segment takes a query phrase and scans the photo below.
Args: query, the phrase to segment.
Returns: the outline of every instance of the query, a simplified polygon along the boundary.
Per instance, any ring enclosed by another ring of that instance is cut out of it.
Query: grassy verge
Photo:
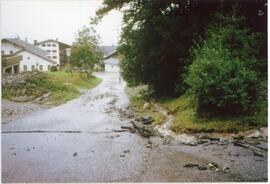
[[[267,126],[267,102],[261,102],[257,110],[258,111],[251,115],[240,116],[236,117],[218,118],[201,118],[196,115],[196,111],[191,102],[190,98],[184,95],[179,98],[158,100],[153,100],[153,102],[164,108],[175,116],[175,121],[171,128],[174,132],[181,133],[186,133],[209,132],[227,132],[225,133],[243,131],[260,127]],[[166,118],[163,115],[155,111],[153,106],[146,110],[143,110],[143,106],[146,102],[141,95],[131,97],[130,102],[131,106],[135,111],[141,115],[149,115],[156,119],[156,124],[162,124]]]
[[[98,85],[101,81],[101,79],[94,77],[90,79],[83,75],[78,74],[74,74],[63,72],[50,72],[46,73],[40,73],[31,77],[26,80],[26,82],[21,89],[12,90],[7,88],[3,87],[3,97],[5,98],[12,99],[15,95],[20,96],[27,95],[36,98],[46,93],[50,93],[47,104],[54,105],[59,105],[79,96],[81,94],[81,90],[85,89],[89,89],[94,87]]]
[[[141,117],[144,116],[151,116],[155,121],[154,120],[153,125],[160,125],[164,123],[166,117],[161,113],[157,111],[153,105],[150,105],[148,109],[143,109],[143,107],[146,102],[143,98],[134,96],[134,97],[131,98],[130,103],[131,108],[136,114],[136,115]]]
[[[197,116],[194,108],[191,104],[191,100],[186,96],[182,96],[182,97],[175,99],[166,100],[160,101],[160,104],[175,115],[175,121],[172,127],[172,131],[181,133],[184,132],[190,132],[194,133],[199,132],[238,132],[260,127],[267,126],[267,107],[266,102],[262,102],[256,113],[249,115],[244,115],[235,117],[217,118],[201,118]]]

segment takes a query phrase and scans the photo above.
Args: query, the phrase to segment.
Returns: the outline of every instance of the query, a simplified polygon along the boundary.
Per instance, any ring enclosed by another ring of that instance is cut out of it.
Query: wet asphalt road
[[[121,125],[127,125],[130,120],[120,116],[119,109],[124,109],[130,104],[124,91],[125,83],[119,80],[119,74],[96,74],[104,80],[99,86],[87,92],[80,97],[62,105],[34,113],[20,119],[2,125],[2,182],[142,182],[159,182],[210,181],[267,181],[267,151],[264,158],[256,157],[249,151],[241,147],[213,145],[188,146],[176,144],[164,145],[161,138],[154,137],[150,139],[153,144],[151,149],[145,146],[149,140],[128,132],[116,132],[112,130],[119,130]],[[211,162],[217,162],[219,167],[228,166],[231,170],[227,173],[220,171],[206,170],[202,171],[195,168],[183,168],[184,164],[192,163],[205,164]],[[236,152],[240,156],[233,156]]]
[[[83,182],[106,181],[136,181],[145,168],[143,161],[147,155],[148,151],[143,144],[147,141],[137,135],[126,132],[117,133],[112,130],[120,128],[121,124],[126,124],[125,120],[120,121],[117,110],[111,114],[106,113],[107,109],[125,108],[128,104],[128,99],[124,91],[124,81],[120,82],[118,74],[98,74],[104,81],[96,88],[87,92],[80,97],[62,105],[36,113],[6,124],[2,125],[2,182]]]

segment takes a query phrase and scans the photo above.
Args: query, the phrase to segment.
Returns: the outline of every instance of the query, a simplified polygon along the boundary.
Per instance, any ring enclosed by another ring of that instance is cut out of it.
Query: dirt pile
[[[2,80],[3,97],[13,101],[20,102],[28,102],[33,101],[37,103],[43,103],[47,101],[49,96],[48,92],[37,87],[33,80],[38,81],[42,80],[47,78],[47,74],[43,73],[37,71],[35,72],[26,72],[14,75],[3,75]]]

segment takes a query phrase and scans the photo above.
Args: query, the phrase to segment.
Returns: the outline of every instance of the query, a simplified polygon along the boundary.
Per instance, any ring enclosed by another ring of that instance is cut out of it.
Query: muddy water
[[[111,182],[168,181],[246,181],[265,181],[267,174],[267,156],[260,158],[255,157],[245,149],[232,147],[224,148],[220,145],[198,146],[186,146],[173,141],[169,144],[164,144],[163,139],[154,137],[149,140],[128,132],[117,132],[113,130],[119,130],[121,125],[127,125],[130,120],[120,117],[119,109],[125,109],[128,105],[128,99],[124,91],[125,83],[120,81],[118,74],[96,74],[104,80],[99,86],[94,89],[90,90],[80,97],[60,106],[44,110],[2,125],[2,182]],[[209,170],[201,171],[195,168],[183,168],[184,164],[192,162],[203,164],[215,161],[221,166],[229,163],[230,173]],[[152,149],[144,146],[150,141],[152,142]],[[241,156],[230,156],[228,152],[232,155],[236,152]]]

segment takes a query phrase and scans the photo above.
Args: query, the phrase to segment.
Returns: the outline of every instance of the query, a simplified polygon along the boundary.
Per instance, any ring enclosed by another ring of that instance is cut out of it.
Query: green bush
[[[215,25],[209,28],[206,38],[201,45],[198,45],[192,49],[193,57],[193,63],[189,68],[188,74],[186,77],[186,81],[190,88],[190,93],[194,98],[197,108],[198,114],[227,115],[241,114],[245,112],[249,112],[254,109],[257,100],[259,96],[259,81],[254,67],[256,62],[254,55],[257,51],[253,45],[257,40],[258,37],[254,34],[248,34],[248,29],[239,29],[236,19],[232,19],[234,20],[225,26],[219,26]]]
[[[58,66],[52,66],[50,69],[51,72],[56,72],[58,70],[57,67]]]

